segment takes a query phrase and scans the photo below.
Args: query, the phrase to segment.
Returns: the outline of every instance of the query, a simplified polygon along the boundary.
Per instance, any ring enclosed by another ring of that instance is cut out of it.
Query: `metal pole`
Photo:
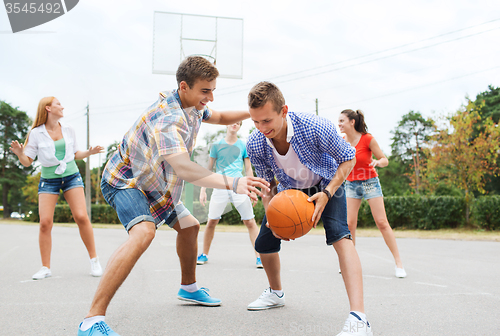
[[[86,160],[85,184],[85,197],[88,217],[91,221],[91,187],[90,166],[90,155]],[[89,105],[87,102],[87,148],[90,148],[90,142],[89,121]]]
[[[101,153],[99,153],[99,159],[98,172],[97,179],[96,179],[98,183],[96,184],[99,186],[100,186],[101,178]],[[100,189],[99,187],[96,191],[96,204],[99,204],[100,195]]]

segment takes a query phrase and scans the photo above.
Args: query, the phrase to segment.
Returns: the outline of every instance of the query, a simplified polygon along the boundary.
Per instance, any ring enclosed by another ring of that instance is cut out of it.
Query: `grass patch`
[[[433,239],[460,240],[491,241],[496,241],[500,242],[500,231],[488,231],[477,229],[457,228],[459,229],[418,230],[411,230],[393,229],[395,234],[396,238],[410,238]],[[216,232],[247,232],[247,227],[243,225],[229,225],[220,223],[216,227]],[[383,237],[377,228],[359,228],[356,232],[357,237]],[[24,221],[11,219],[0,219],[0,224],[30,225],[34,225],[38,226],[38,223]],[[93,224],[93,228],[119,229],[124,230],[122,224]],[[320,235],[324,235],[324,230],[321,226],[311,230],[309,234]],[[54,226],[63,227],[77,227],[76,223],[54,223]],[[164,225],[158,230],[173,230]],[[205,224],[201,224],[201,228],[200,232],[204,232]]]

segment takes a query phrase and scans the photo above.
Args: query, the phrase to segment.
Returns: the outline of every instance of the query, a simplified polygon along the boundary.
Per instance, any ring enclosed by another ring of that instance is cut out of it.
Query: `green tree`
[[[390,164],[386,167],[381,169],[377,169],[379,176],[380,182],[382,186],[384,196],[401,196],[405,195],[410,194],[412,190],[411,185],[411,180],[407,173],[407,165],[403,162],[399,156],[390,156],[388,159]]]
[[[498,124],[500,120],[500,87],[495,87],[491,85],[488,88],[488,90],[480,93],[476,96],[475,105],[479,106],[478,111],[483,121],[489,118],[493,119],[493,122]],[[487,174],[486,179],[488,182],[485,187],[486,192],[489,194],[495,194],[500,195],[500,177],[491,174]],[[497,160],[497,165],[500,166],[500,156]]]
[[[466,205],[466,220],[469,224],[469,212],[474,190],[485,193],[486,174],[491,174],[497,176],[500,170],[496,162],[500,152],[500,130],[491,118],[482,119],[474,102],[470,101],[465,108],[459,110],[449,118],[449,125],[439,130],[432,138],[432,146],[429,150],[426,172],[426,177],[433,181],[430,185],[437,185],[441,179],[458,188],[464,192]],[[477,133],[479,128],[481,132]],[[472,136],[476,133],[476,137]]]
[[[37,172],[39,173],[29,175],[27,176],[26,183],[22,188],[22,190],[23,196],[27,203],[32,205],[36,205],[38,202],[38,186],[41,176],[41,172]]]
[[[434,130],[433,125],[433,119],[426,119],[418,112],[410,111],[403,116],[395,130],[391,132],[393,134],[391,147],[392,151],[392,157],[399,157],[402,163],[408,165],[412,182],[415,186],[415,191],[418,195],[421,190],[421,180],[422,160],[424,157],[423,150],[423,146],[430,138]]]
[[[495,87],[489,84],[488,90],[480,93],[476,96],[476,100],[474,102],[476,106],[480,106],[482,104],[478,111],[482,119],[485,120],[491,118],[494,123],[499,123],[500,119],[500,87]]]
[[[24,204],[21,188],[25,185],[27,176],[34,170],[33,166],[27,167],[22,166],[17,157],[10,149],[11,142],[16,140],[23,144],[31,124],[29,116],[25,112],[15,108],[3,101],[0,101],[0,172],[0,183],[2,186],[2,201],[4,208],[3,217],[8,218],[13,210],[17,209],[18,203]]]

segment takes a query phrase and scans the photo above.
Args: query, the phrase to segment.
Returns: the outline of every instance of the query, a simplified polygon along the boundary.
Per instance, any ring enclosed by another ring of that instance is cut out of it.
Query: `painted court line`
[[[373,278],[380,279],[388,280],[392,280],[395,278],[390,277],[392,278],[380,276],[370,275],[365,275],[367,274],[363,275],[363,277]]]
[[[52,276],[50,277],[38,280],[31,279],[27,280],[23,280],[19,282],[21,283],[38,282],[39,282],[43,280],[48,281],[46,280],[55,279],[62,278],[62,276]]]
[[[443,285],[434,284],[430,283],[418,282],[413,282],[416,284],[431,286],[439,287],[443,288],[447,288],[449,286]]]

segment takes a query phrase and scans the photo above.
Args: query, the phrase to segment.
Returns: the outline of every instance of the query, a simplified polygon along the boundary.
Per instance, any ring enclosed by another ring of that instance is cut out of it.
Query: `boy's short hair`
[[[274,84],[270,82],[263,81],[255,85],[251,90],[248,96],[248,103],[250,108],[259,108],[264,106],[267,102],[271,102],[276,112],[280,112],[282,107],[285,105],[285,100],[282,93],[278,87]]]
[[[218,77],[219,73],[217,69],[211,62],[204,58],[200,56],[189,56],[182,61],[177,70],[176,75],[177,82],[179,87],[182,81],[185,81],[191,89],[197,80],[206,80],[210,82]]]

